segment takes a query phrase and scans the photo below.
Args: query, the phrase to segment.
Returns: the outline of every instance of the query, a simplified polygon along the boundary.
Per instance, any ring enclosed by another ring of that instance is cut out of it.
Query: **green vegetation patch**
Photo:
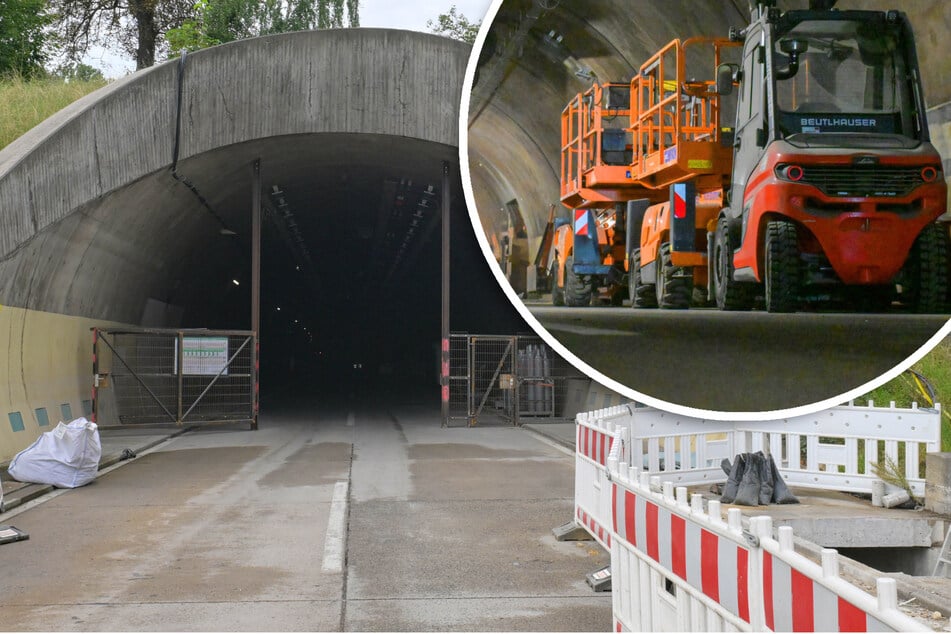
[[[911,368],[927,379],[935,391],[935,400],[942,406],[942,451],[951,451],[951,340],[946,339]],[[929,406],[928,399],[924,396],[913,375],[906,372],[884,385],[856,400],[856,404],[862,404],[871,399],[879,406],[886,406],[893,400],[898,407],[910,407],[913,402],[917,402],[921,407]]]
[[[40,78],[29,80],[15,76],[0,79],[0,111],[4,112],[0,120],[0,148],[4,147],[23,134],[53,114],[80,98],[106,85],[106,80],[100,79],[67,81],[60,77]]]

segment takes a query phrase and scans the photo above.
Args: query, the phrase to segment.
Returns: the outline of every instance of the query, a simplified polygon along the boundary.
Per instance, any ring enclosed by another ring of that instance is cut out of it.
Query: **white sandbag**
[[[56,428],[41,435],[33,444],[16,455],[11,462],[8,469],[10,476],[21,482],[48,484],[61,488],[75,488],[89,483],[96,477],[101,456],[101,444],[97,425],[82,417],[65,424],[61,421]]]

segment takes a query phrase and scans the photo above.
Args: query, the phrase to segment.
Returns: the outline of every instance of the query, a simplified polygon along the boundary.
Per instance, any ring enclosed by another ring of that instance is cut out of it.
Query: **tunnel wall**
[[[7,462],[18,452],[32,443],[40,433],[51,430],[60,422],[88,414],[91,406],[92,344],[91,327],[113,325],[99,321],[0,305],[0,350],[5,352],[0,368],[0,417],[0,463]],[[46,425],[41,424],[38,410],[44,408],[48,419]]]
[[[179,59],[127,76],[77,101],[0,151],[0,305],[0,347],[6,390],[0,396],[0,462],[6,461],[43,431],[36,418],[35,408],[46,407],[53,427],[60,418],[58,404],[70,402],[72,414],[79,416],[92,387],[90,326],[141,323],[149,300],[165,302],[192,272],[194,255],[223,224],[191,181],[202,158],[228,147],[250,152],[259,140],[328,133],[382,135],[434,143],[452,149],[458,145],[458,106],[470,45],[430,34],[382,29],[340,29],[283,34],[235,42],[188,55],[182,68]],[[244,167],[234,178],[233,192],[249,207],[249,174]],[[245,257],[226,246],[210,246],[212,261]],[[6,414],[20,411],[25,429],[16,433]]]

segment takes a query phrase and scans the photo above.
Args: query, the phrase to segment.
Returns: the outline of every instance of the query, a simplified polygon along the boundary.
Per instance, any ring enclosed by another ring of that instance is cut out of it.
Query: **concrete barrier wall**
[[[57,423],[88,414],[91,410],[92,370],[92,335],[89,329],[94,325],[105,325],[100,321],[5,306],[0,306],[0,463],[6,463],[18,452],[28,446],[42,433],[55,427]]]

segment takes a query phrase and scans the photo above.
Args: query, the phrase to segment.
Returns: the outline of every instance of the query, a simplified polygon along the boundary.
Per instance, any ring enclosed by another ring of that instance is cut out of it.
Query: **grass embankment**
[[[926,378],[934,388],[936,395],[935,400],[942,406],[942,451],[951,451],[951,340],[946,339],[911,368]],[[920,391],[912,375],[907,372],[857,400],[855,404],[863,404],[870,398],[878,405],[887,406],[889,402],[895,401],[897,407],[909,407],[914,401],[923,407],[928,406],[927,400]]]
[[[107,84],[105,80],[82,81],[74,80],[67,82],[60,78],[49,78],[26,80],[18,77],[0,78],[0,148],[4,147],[51,115],[78,99]]]

